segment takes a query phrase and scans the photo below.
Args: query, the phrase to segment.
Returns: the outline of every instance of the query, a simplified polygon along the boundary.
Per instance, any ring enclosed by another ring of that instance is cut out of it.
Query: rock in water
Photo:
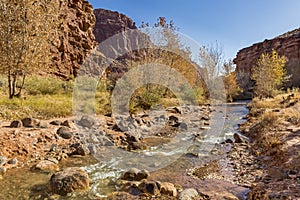
[[[37,164],[35,165],[34,170],[37,170],[43,172],[54,172],[59,170],[59,168],[57,164],[51,161],[47,160],[43,160],[41,161]]]
[[[249,143],[249,139],[246,137],[237,133],[234,133],[233,138],[234,136],[235,143]]]
[[[147,179],[150,175],[148,171],[146,170],[140,170],[135,168],[131,168],[131,169],[124,173],[122,177],[121,178],[121,179],[129,181],[140,181],[144,179]]]
[[[71,193],[77,191],[84,191],[89,189],[89,184],[90,180],[87,173],[83,170],[77,167],[69,167],[71,168],[67,168],[62,171],[58,172],[51,177],[50,181],[50,185],[52,192],[60,195],[65,196],[69,193]]]

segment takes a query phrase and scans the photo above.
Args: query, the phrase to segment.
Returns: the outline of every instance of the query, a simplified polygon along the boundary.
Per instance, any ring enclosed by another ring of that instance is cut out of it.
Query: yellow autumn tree
[[[271,53],[263,53],[257,61],[256,65],[252,68],[251,73],[251,77],[255,82],[254,91],[255,95],[261,98],[264,97],[273,97],[276,91],[281,89],[286,72],[285,65],[287,61],[286,57],[282,56],[281,56],[273,49]]]
[[[185,100],[190,100],[194,98],[201,99],[202,95],[202,87],[203,83],[196,65],[191,59],[192,54],[190,49],[182,44],[181,38],[177,31],[178,29],[172,21],[168,21],[165,17],[159,17],[154,25],[150,27],[149,23],[142,23],[141,28],[142,32],[149,38],[150,38],[154,48],[148,49],[146,57],[136,62],[135,65],[154,64],[167,66],[165,72],[160,74],[161,83],[167,83],[171,85],[179,84],[182,88],[183,94],[179,97]],[[136,105],[131,107],[137,107],[148,108],[162,100],[170,99],[174,99],[175,96],[168,86],[148,83],[144,86],[135,91],[132,97],[131,103]],[[173,73],[174,70],[183,76],[188,82],[190,87],[183,83],[180,85],[180,79],[176,83],[172,83],[173,77],[168,75]],[[134,77],[131,81],[135,81],[134,79],[142,78],[143,74],[139,77]]]
[[[50,46],[56,35],[58,17],[57,13],[59,4],[58,1],[44,0],[34,1],[36,0],[0,0],[0,73],[7,75],[9,98],[20,97],[27,75],[33,73],[37,73],[42,68],[46,67],[51,58]]]
[[[228,61],[224,62],[223,66],[224,74],[224,78],[223,78],[225,90],[226,90],[226,98],[229,102],[233,101],[233,98],[239,94],[242,90],[239,86],[239,85],[236,79],[236,75],[234,65],[231,59]]]

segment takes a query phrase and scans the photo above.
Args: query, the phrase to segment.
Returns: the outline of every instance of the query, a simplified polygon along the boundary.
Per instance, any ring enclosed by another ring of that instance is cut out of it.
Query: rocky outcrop
[[[56,75],[65,79],[67,79],[72,76],[76,76],[78,70],[80,66],[84,61],[87,55],[96,45],[94,36],[93,31],[95,23],[95,17],[93,13],[93,9],[91,4],[87,1],[81,0],[69,0],[65,1],[59,0],[60,17],[61,21],[59,25],[59,29],[57,35],[57,39],[53,41],[52,56],[52,64],[50,73],[54,73]]]
[[[236,70],[239,83],[244,90],[245,91],[249,91],[253,85],[250,76],[252,66],[254,66],[256,61],[262,53],[269,53],[273,49],[277,51],[279,55],[283,55],[287,57],[288,61],[286,66],[288,74],[292,75],[290,83],[286,86],[300,87],[300,28],[295,30],[288,32],[273,39],[264,41],[243,49],[238,52],[234,62],[237,66]]]
[[[103,9],[95,9],[94,12],[96,18],[96,22],[95,26],[94,31],[95,38],[98,43],[100,43],[111,37],[116,34],[122,32],[120,31],[125,31],[129,29],[137,29],[134,22],[129,18],[125,15],[117,12]]]

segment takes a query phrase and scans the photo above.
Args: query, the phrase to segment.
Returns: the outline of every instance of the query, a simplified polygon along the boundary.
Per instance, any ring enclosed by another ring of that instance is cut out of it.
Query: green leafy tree
[[[33,0],[0,0],[0,71],[7,76],[8,84],[8,90],[9,98],[20,97],[27,76],[32,73],[37,73],[42,68],[46,69],[48,61],[50,63],[50,46],[56,35],[58,17],[57,13],[59,9],[58,8],[59,3],[57,1],[45,0],[41,0],[37,1]]]
[[[263,53],[257,61],[256,65],[252,68],[251,73],[251,77],[255,82],[254,92],[256,96],[261,97],[259,98],[266,97],[273,97],[276,91],[281,89],[286,76],[286,72],[285,65],[287,61],[287,59],[283,56],[281,56],[274,50],[273,49],[271,53]]]

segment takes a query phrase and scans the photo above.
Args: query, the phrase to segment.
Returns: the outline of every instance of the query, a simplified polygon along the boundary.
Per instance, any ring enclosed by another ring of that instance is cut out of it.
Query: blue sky
[[[182,33],[194,39],[201,45],[208,45],[218,41],[223,47],[225,58],[234,58],[238,50],[264,40],[272,38],[283,33],[300,27],[300,0],[205,0],[90,0],[94,8],[102,8],[120,12],[130,17],[139,25],[143,21],[152,24],[161,16],[174,21],[175,25],[179,28]]]

